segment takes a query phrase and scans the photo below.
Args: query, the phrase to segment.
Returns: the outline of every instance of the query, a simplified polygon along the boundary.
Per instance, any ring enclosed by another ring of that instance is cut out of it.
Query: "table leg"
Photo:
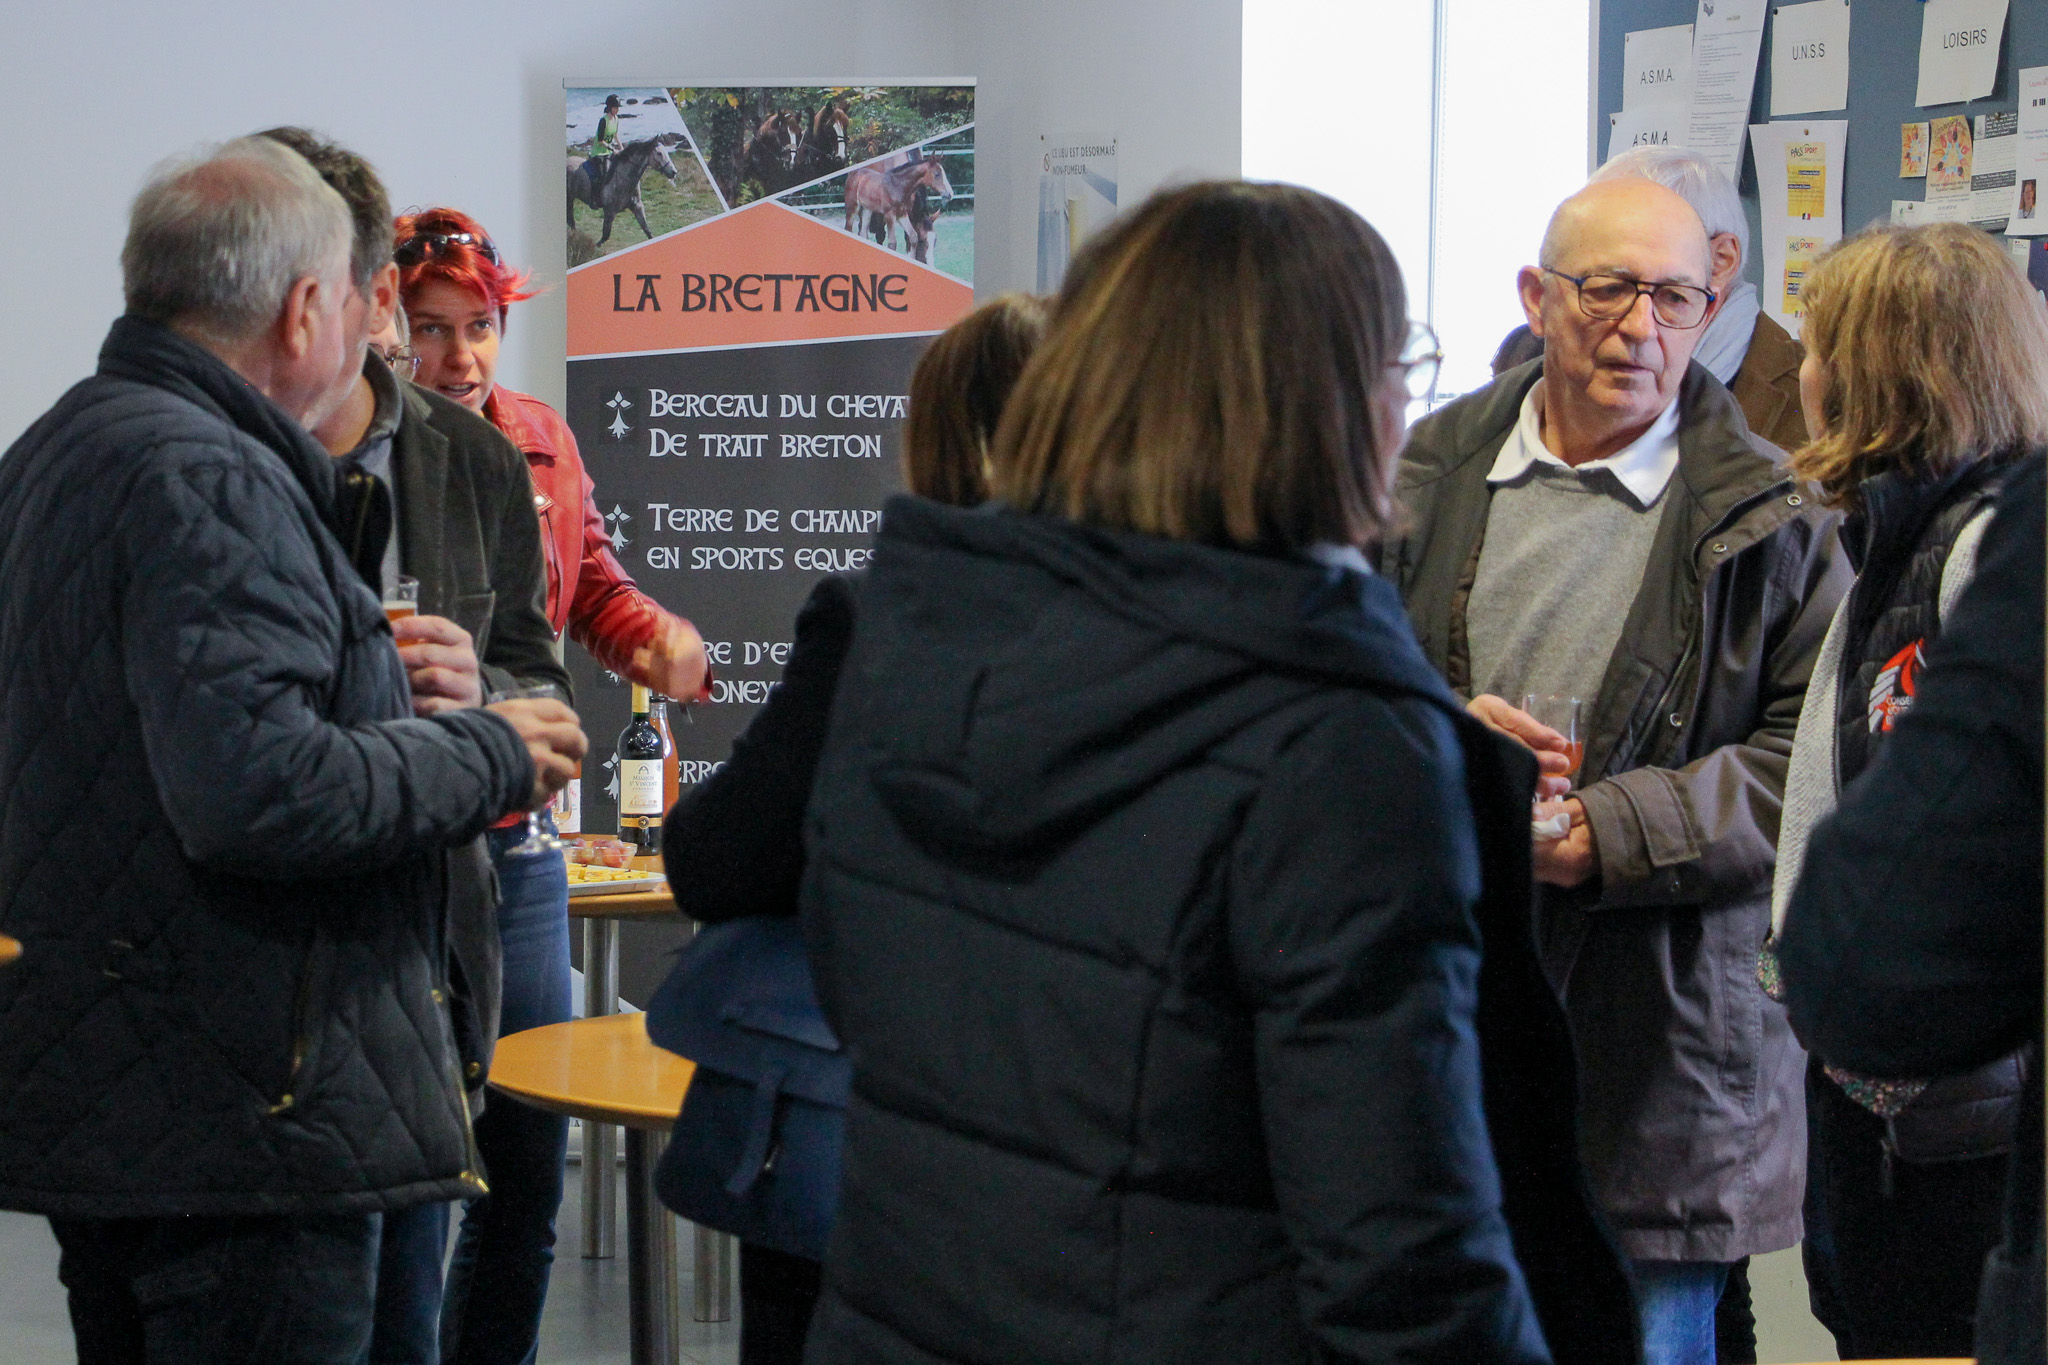
[[[616,1127],[583,1121],[582,1171],[583,1191],[583,1255],[587,1258],[610,1258],[616,1255]],[[587,1018],[617,1013],[618,929],[616,920],[597,918],[583,920],[585,1015]]]
[[[678,1365],[680,1307],[676,1269],[675,1220],[654,1193],[654,1172],[665,1137],[661,1133],[629,1128],[624,1133],[629,1198],[627,1204],[630,1352],[631,1365]]]
[[[693,1286],[693,1315],[696,1322],[721,1323],[731,1320],[734,1263],[737,1252],[736,1238],[706,1227],[693,1225],[694,1235]]]

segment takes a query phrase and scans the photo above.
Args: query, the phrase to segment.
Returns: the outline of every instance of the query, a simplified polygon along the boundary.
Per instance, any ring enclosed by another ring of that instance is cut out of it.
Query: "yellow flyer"
[[[1804,311],[1800,296],[1804,280],[1814,261],[1828,244],[1820,238],[1794,236],[1787,239],[1784,272],[1782,313],[1796,315]]]
[[[1901,128],[1901,148],[1899,178],[1926,178],[1928,171],[1929,124],[1925,121],[1902,123]]]
[[[1826,144],[1818,141],[1799,141],[1786,143],[1787,175],[1787,216],[1795,220],[1819,220],[1826,216]]]

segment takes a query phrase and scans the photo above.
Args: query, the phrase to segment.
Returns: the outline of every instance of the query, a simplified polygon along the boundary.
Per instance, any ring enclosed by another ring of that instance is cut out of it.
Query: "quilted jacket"
[[[445,859],[530,790],[531,763],[511,726],[483,710],[413,720],[404,675],[379,606],[332,535],[332,461],[298,426],[212,355],[158,325],[124,317],[103,346],[98,374],[73,388],[0,459],[0,930],[23,941],[23,958],[0,974],[0,1207],[77,1218],[372,1211],[477,1193],[481,1187],[445,998]]]

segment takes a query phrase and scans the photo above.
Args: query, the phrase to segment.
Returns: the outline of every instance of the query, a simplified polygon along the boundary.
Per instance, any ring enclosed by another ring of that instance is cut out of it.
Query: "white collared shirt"
[[[1545,380],[1539,380],[1526,394],[1515,429],[1509,434],[1488,475],[1489,484],[1507,483],[1520,478],[1532,464],[1542,462],[1561,468],[1572,468],[1582,477],[1598,469],[1611,473],[1642,510],[1656,503],[1679,464],[1679,404],[1676,398],[1641,437],[1614,455],[1572,467],[1550,452],[1543,442],[1541,397]]]

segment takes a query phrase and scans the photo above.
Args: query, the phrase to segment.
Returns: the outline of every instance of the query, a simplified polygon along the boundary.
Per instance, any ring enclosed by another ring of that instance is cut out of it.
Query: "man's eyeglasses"
[[[408,369],[416,369],[419,363],[419,356],[415,349],[409,345],[388,348],[381,348],[373,345],[371,349],[389,366],[396,372],[402,366]]]
[[[489,239],[479,234],[460,232],[456,233],[420,233],[398,244],[394,251],[393,259],[401,267],[412,267],[457,245],[470,246],[493,265],[501,264],[498,251]]]
[[[1674,329],[1687,330],[1701,325],[1716,296],[1711,290],[1672,282],[1646,282],[1608,274],[1571,275],[1545,266],[1544,272],[1574,284],[1580,309],[1586,316],[1601,320],[1617,320],[1632,312],[1640,296],[1648,295],[1656,321]]]
[[[1444,355],[1436,334],[1426,323],[1415,321],[1410,323],[1407,339],[1399,355],[1388,367],[1403,370],[1405,386],[1411,401],[1427,401],[1433,396]]]

